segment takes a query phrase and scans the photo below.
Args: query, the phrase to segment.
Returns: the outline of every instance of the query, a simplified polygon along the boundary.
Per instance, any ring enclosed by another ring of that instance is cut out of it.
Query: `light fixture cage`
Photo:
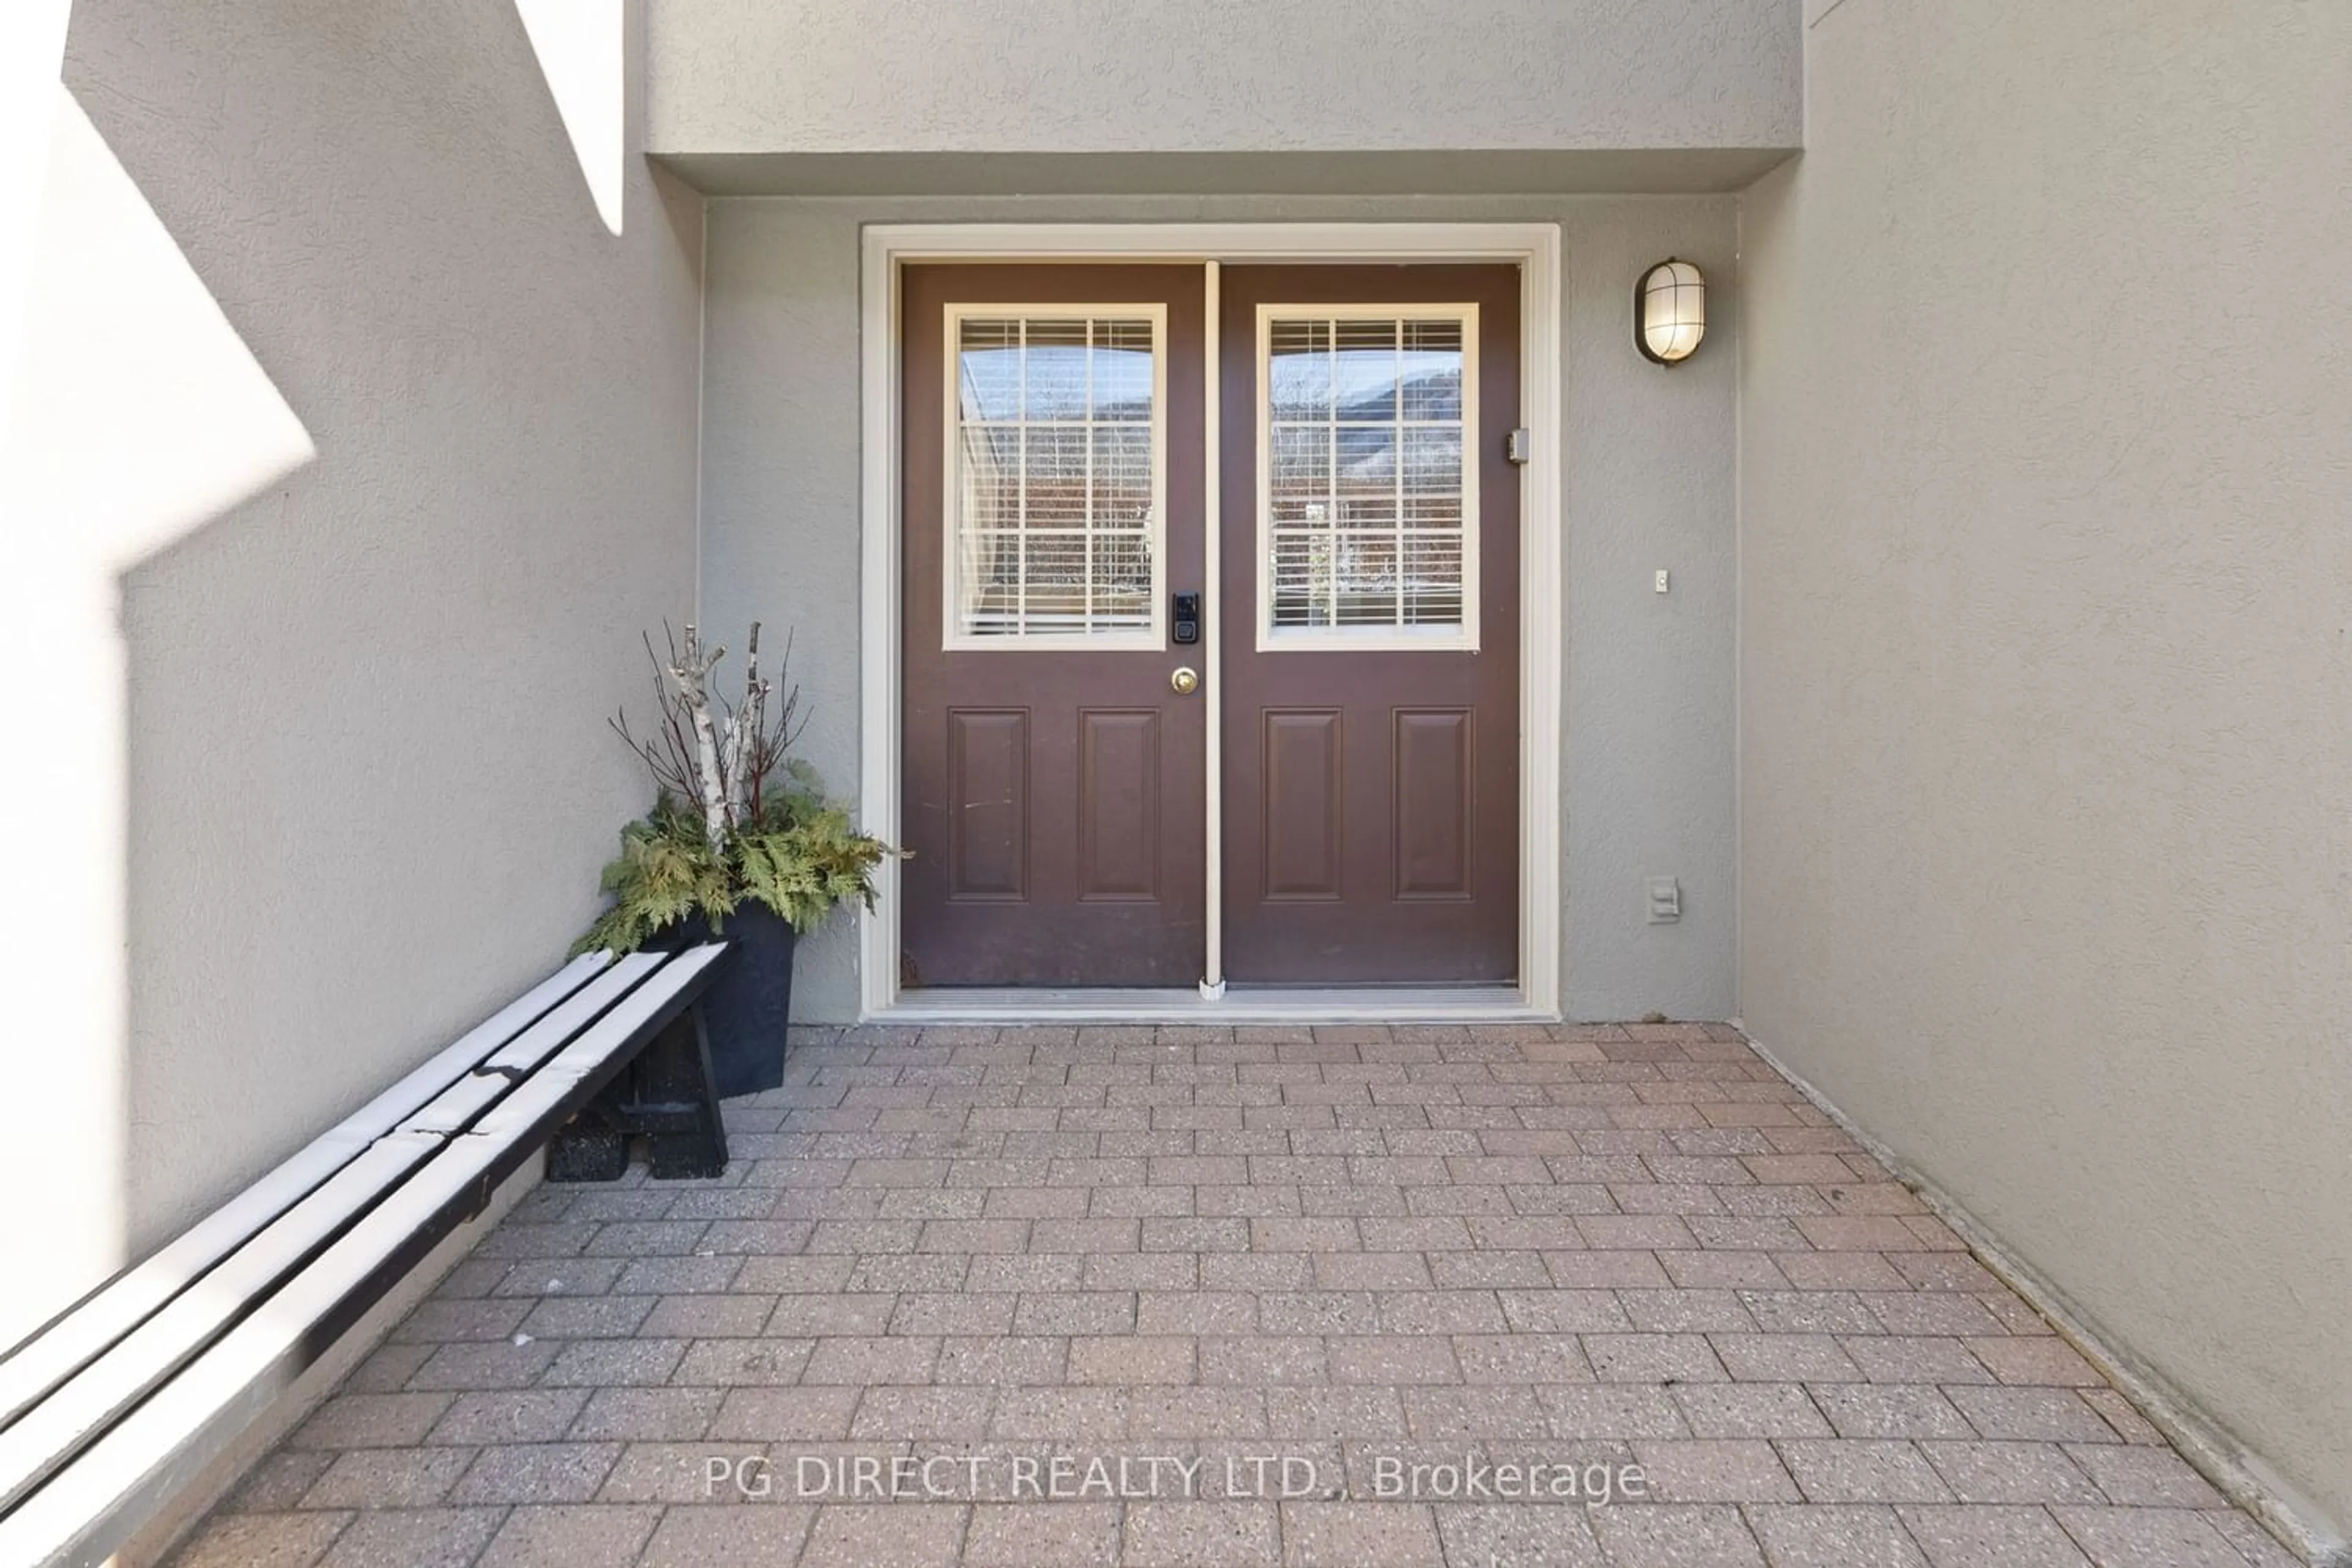
[[[1637,349],[1651,362],[1666,366],[1688,358],[1699,345],[1705,331],[1705,279],[1696,265],[1671,257],[1645,270],[1636,284],[1633,318],[1633,334]]]

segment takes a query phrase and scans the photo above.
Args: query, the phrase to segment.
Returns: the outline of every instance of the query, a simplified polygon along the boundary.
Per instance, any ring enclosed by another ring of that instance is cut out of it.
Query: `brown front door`
[[[1517,974],[1519,481],[1504,443],[1518,419],[1519,272],[1510,266],[1226,267],[1221,289],[1224,954],[1232,983],[1497,982]]]
[[[913,985],[1193,985],[1204,949],[1205,730],[1202,697],[1171,688],[1180,652],[1171,645],[1170,595],[1202,589],[1204,273],[1198,266],[912,266],[903,272],[904,837],[915,854],[903,871],[902,983]]]
[[[1518,271],[1500,266],[1229,266],[1220,269],[1220,580],[1205,583],[1205,268],[1142,264],[910,266],[902,275],[904,836],[902,984],[1191,986],[1206,968],[1208,691],[1171,683],[1181,670],[1221,684],[1223,974],[1236,984],[1499,982],[1517,975],[1519,482],[1503,443],[1518,418]],[[1180,632],[1177,595],[1202,602],[1197,641]]]

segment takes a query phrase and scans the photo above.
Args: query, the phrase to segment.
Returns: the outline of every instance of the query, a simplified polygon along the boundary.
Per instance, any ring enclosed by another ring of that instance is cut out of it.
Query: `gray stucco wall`
[[[1733,994],[1734,471],[1738,300],[1731,198],[1449,200],[714,200],[709,207],[701,597],[706,623],[733,637],[751,617],[795,631],[793,671],[814,710],[803,748],[838,794],[858,785],[859,493],[859,232],[863,222],[1373,218],[1559,222],[1564,234],[1564,579],[1548,602],[1564,617],[1564,994],[1572,1016],[1726,1016]],[[1670,373],[1647,364],[1630,343],[1630,293],[1639,268],[1673,252],[1700,262],[1714,283],[1706,349]],[[842,919],[803,947],[794,1005],[810,1019],[845,1019],[856,1009],[854,934]],[[1646,924],[1643,879],[1666,873],[1681,878],[1686,910],[1680,925]],[[1661,565],[1674,572],[1674,593],[1654,595],[1652,574]]]
[[[63,1130],[56,1163],[6,1175],[18,1202],[61,1181],[74,1214],[102,1215],[120,1185],[124,1246],[142,1251],[315,1133],[555,963],[595,908],[595,870],[646,792],[604,720],[643,685],[639,629],[687,611],[693,592],[700,200],[630,159],[624,235],[603,227],[513,7],[446,0],[340,7],[289,1],[79,0],[64,63],[66,83],[317,447],[316,459],[225,512],[185,520],[171,539],[91,585],[120,604],[88,647],[43,648],[60,670],[120,659],[127,674],[127,752],[87,784],[127,812],[128,867],[80,866],[77,876],[127,888],[127,948],[103,955],[127,995],[127,1038],[44,1039],[30,1085],[119,1052],[124,1141],[98,1127]],[[38,1316],[88,1279],[16,1251],[11,1317]],[[91,461],[139,465],[146,455],[97,398],[51,421],[87,434]],[[121,1170],[72,1169],[75,1150],[121,1143]]]
[[[2352,204],[2341,158],[2352,137],[2352,11],[2340,5],[2153,0],[2128,8],[1845,0],[1810,32],[1808,152],[1747,198],[1742,468],[1742,1013],[1755,1035],[1969,1208],[2117,1342],[2152,1365],[2342,1523],[2352,1519],[2352,660],[2347,641],[2352,481]]]
[[[902,0],[887,5],[812,0],[652,0],[652,150],[674,153],[1049,153],[1795,147],[1801,118],[1799,0],[1392,0],[1339,5],[1324,0],[1193,0],[1192,4],[1114,5],[1097,0]]]

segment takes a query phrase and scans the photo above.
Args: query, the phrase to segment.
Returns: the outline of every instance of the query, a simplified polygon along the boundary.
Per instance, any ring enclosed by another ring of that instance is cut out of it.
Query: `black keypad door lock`
[[[1197,593],[1178,593],[1171,595],[1171,639],[1174,644],[1183,646],[1198,644],[1201,635],[1201,595]]]

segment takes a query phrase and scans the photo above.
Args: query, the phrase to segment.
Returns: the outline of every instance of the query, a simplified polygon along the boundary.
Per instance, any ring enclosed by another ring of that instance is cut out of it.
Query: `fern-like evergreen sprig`
[[[817,925],[836,907],[854,899],[870,908],[875,897],[874,876],[884,859],[906,854],[856,829],[845,806],[826,799],[815,773],[803,761],[781,755],[797,728],[790,722],[797,694],[789,695],[772,728],[753,721],[748,765],[766,787],[731,808],[733,818],[714,831],[702,801],[680,788],[692,781],[682,737],[691,731],[690,693],[680,685],[656,688],[667,746],[638,743],[620,720],[614,726],[648,764],[656,785],[656,802],[647,816],[623,827],[621,853],[602,870],[600,889],[614,900],[573,946],[574,953],[601,950],[628,953],[694,915],[702,916],[714,934],[722,934],[726,919],[748,900],[770,910],[800,932]],[[764,686],[746,697],[753,704],[764,700]]]

